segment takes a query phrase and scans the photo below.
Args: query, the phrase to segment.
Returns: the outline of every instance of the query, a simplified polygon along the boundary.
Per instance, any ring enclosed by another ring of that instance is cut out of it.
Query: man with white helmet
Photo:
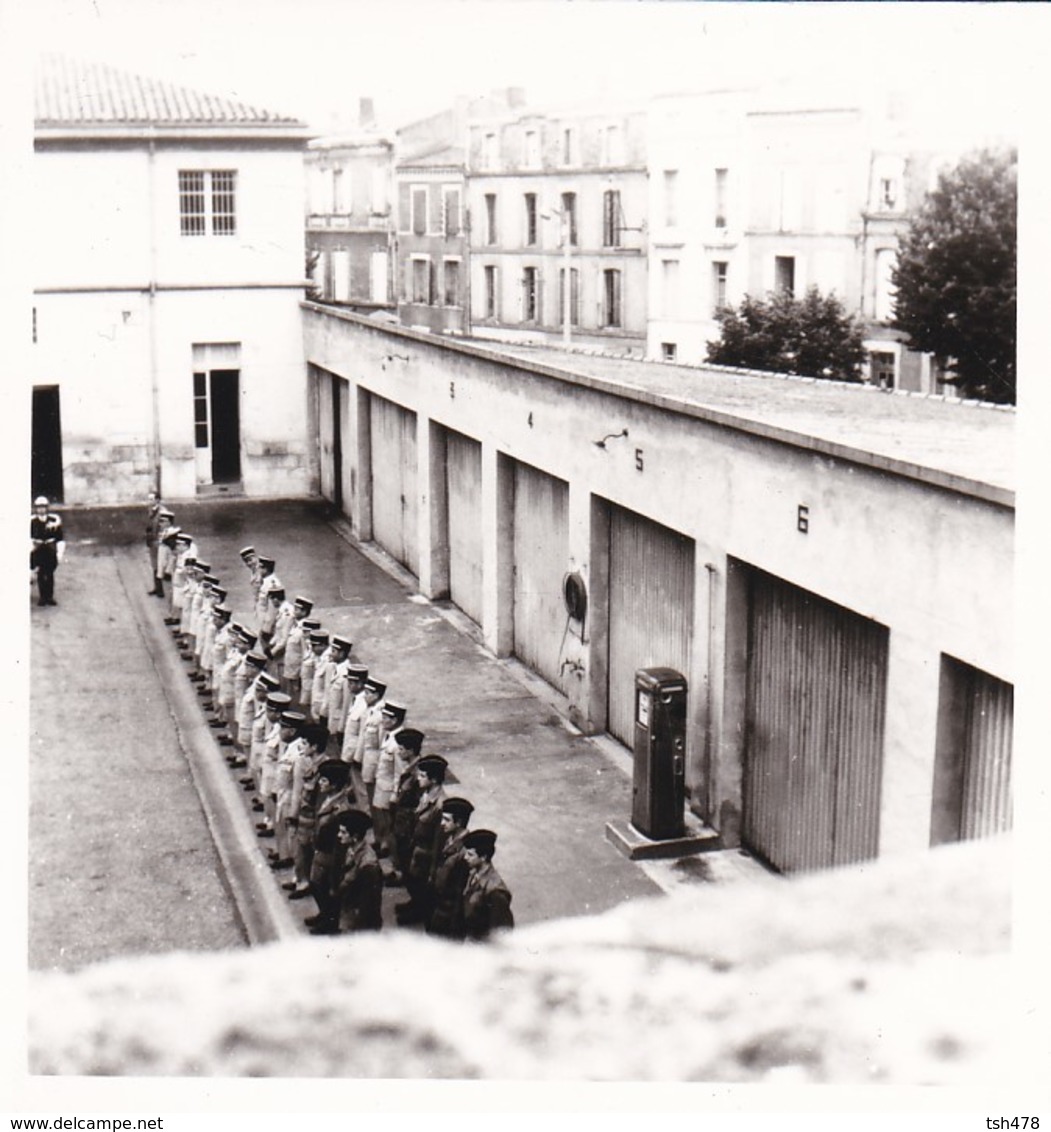
[[[38,589],[38,606],[57,606],[54,598],[54,573],[64,556],[65,545],[62,521],[57,514],[49,510],[50,504],[47,496],[38,496],[34,501],[34,509],[31,518],[31,567],[35,569]]]

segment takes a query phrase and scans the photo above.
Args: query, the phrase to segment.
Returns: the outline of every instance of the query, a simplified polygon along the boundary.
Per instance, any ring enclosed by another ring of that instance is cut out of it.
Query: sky
[[[1043,5],[952,3],[707,3],[679,0],[240,0],[0,0],[25,37],[28,57],[43,49],[98,60],[302,118],[321,133],[352,117],[362,96],[373,97],[380,124],[390,129],[446,107],[457,94],[480,94],[501,86],[521,85],[534,105],[591,97],[630,97],[710,85],[786,77],[819,77],[860,92],[871,86],[896,85],[917,100],[936,104],[939,131],[975,132],[1009,128],[1044,76],[1036,45],[1049,27]]]

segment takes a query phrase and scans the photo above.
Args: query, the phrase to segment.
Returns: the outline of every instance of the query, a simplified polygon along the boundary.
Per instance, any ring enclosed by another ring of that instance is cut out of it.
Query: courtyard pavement
[[[106,956],[176,948],[215,949],[299,933],[313,901],[287,902],[264,861],[266,842],[253,837],[252,816],[201,709],[163,620],[167,604],[148,596],[148,559],[142,540],[144,508],[71,510],[65,514],[68,554],[58,574],[57,608],[32,608],[29,959],[31,968],[72,967]],[[426,732],[425,750],[446,755],[456,781],[446,789],[475,803],[472,825],[498,831],[496,864],[512,891],[518,924],[593,913],[683,885],[772,881],[756,861],[733,849],[675,861],[632,863],[605,840],[606,822],[631,816],[631,755],[609,739],[584,737],[567,721],[553,692],[516,662],[496,659],[483,648],[462,613],[415,593],[409,575],[373,546],[357,547],[345,523],[322,502],[222,500],[173,504],[177,523],[196,537],[200,553],[227,587],[235,618],[252,624],[250,584],[237,552],[246,542],[272,557],[289,594],[310,596],[323,626],[354,641],[353,654],[410,709],[406,723]],[[385,898],[385,921],[394,925],[390,906],[404,890],[388,889]]]

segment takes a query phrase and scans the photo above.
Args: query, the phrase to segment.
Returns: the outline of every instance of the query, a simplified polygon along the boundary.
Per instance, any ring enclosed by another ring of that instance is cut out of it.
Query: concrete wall
[[[389,331],[308,308],[305,319],[307,357],[314,365],[347,378],[352,385],[416,411],[421,436],[433,421],[482,442],[483,560],[486,565],[483,635],[495,653],[510,651],[507,583],[506,494],[500,477],[501,461],[520,460],[569,482],[569,549],[564,568],[583,574],[594,611],[604,604],[603,500],[628,508],[696,540],[688,780],[710,821],[732,838],[740,803],[744,635],[738,563],[753,565],[890,628],[882,832],[883,851],[928,843],[940,655],[944,652],[1009,682],[1013,676],[1010,633],[1013,511],[998,505],[700,419],[687,406],[574,381],[571,376],[406,331]],[[587,639],[573,645],[576,677],[567,688],[571,714],[584,728],[602,730],[606,717],[604,626],[591,623]],[[344,501],[352,519],[365,532],[360,454],[355,493]],[[592,441],[625,428],[630,434],[599,449]],[[420,498],[441,495],[441,485],[421,479]],[[420,579],[444,576],[435,564],[421,563]],[[809,508],[809,531],[799,532],[799,506]],[[424,556],[436,553],[423,533],[419,541]],[[345,462],[356,461],[352,444],[345,444]]]
[[[298,495],[306,491],[306,394],[298,306],[304,269],[302,215],[303,170],[299,142],[249,143],[227,138],[199,144],[158,142],[152,157],[145,144],[45,143],[35,156],[37,254],[32,265],[37,313],[33,384],[59,386],[66,503],[105,503],[143,497],[160,470],[162,492],[172,498],[192,496],[197,491],[193,425],[193,344],[239,342],[241,373],[241,461],[244,490],[250,494]],[[185,169],[236,170],[236,235],[180,235],[178,172]]]

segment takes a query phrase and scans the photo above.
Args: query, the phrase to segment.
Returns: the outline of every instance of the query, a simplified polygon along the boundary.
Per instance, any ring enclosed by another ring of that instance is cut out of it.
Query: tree
[[[1003,403],[1016,401],[1017,151],[982,151],[962,159],[954,169],[941,174],[936,188],[913,218],[900,242],[896,267],[891,277],[896,290],[895,327],[906,332],[910,347],[931,353],[951,371],[946,381],[956,385],[964,396]]]
[[[707,361],[719,364],[851,382],[861,381],[860,370],[864,355],[862,327],[846,311],[834,295],[823,296],[812,286],[802,299],[796,299],[786,292],[773,292],[765,300],[746,295],[738,308],[725,307],[716,315],[721,327],[721,338],[708,345]]]

